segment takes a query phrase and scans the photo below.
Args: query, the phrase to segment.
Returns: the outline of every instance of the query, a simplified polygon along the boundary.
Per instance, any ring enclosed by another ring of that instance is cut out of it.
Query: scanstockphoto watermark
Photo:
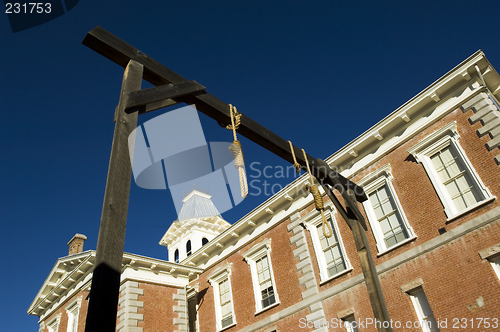
[[[283,185],[276,181],[279,179],[288,179],[290,181],[300,176],[293,165],[286,166],[276,165],[278,166],[264,165],[260,162],[255,161],[249,164],[250,173],[248,173],[249,181],[249,195],[254,196],[261,196],[259,195],[271,196],[283,189]]]
[[[281,190],[289,183],[302,175],[297,173],[295,167],[292,165],[285,166],[277,165],[273,166],[269,165],[263,165],[261,162],[255,161],[251,163],[250,162],[248,175],[249,179],[249,195],[253,196],[257,196],[261,195],[270,196],[274,195]],[[337,176],[343,170],[334,166],[329,167],[323,166],[315,166],[311,170],[321,186],[325,183],[317,174],[328,174],[333,177]],[[355,187],[349,188],[349,186],[345,187],[339,183],[330,187],[335,190],[336,190],[342,194],[346,190],[352,189],[356,195],[361,194],[360,187]],[[299,188],[300,191],[305,191],[301,194],[308,194],[308,186]],[[287,184],[283,185],[280,181],[280,179],[287,179]],[[301,170],[307,172],[306,167],[301,167]]]
[[[299,318],[299,329],[317,329],[326,327],[327,329],[334,328],[343,328],[347,329],[352,328],[363,329],[372,327],[377,328],[407,329],[423,328],[431,330],[437,326],[440,326],[440,322],[422,321],[399,321],[395,320],[385,321],[381,321],[375,318],[369,318],[357,320],[345,320],[336,318],[332,318],[331,320],[322,319],[313,321],[309,321],[305,318]]]

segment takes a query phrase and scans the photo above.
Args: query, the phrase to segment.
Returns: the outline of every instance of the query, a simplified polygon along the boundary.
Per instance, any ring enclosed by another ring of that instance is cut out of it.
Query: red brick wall
[[[144,295],[138,295],[138,301],[143,301],[144,307],[138,309],[138,313],[144,315],[144,321],[138,321],[138,327],[143,327],[143,332],[174,331],[173,318],[177,318],[177,313],[173,313],[173,306],[178,304],[173,299],[173,294],[177,293],[177,289],[160,285],[144,283],[139,283],[139,288],[144,290]]]

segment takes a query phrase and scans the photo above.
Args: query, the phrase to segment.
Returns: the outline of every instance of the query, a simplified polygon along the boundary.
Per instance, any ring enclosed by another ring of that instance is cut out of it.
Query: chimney
[[[74,236],[67,244],[69,247],[69,251],[68,255],[71,255],[79,253],[83,251],[83,245],[85,241],[87,238],[85,235],[76,233]]]

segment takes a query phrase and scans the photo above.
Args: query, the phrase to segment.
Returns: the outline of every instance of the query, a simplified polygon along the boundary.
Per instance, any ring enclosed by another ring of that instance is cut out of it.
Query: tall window
[[[424,167],[444,207],[445,212],[449,220],[483,203],[493,199],[488,189],[484,186],[458,142],[459,137],[456,125],[456,122],[452,122],[429,136],[420,142],[415,146],[408,150]]]
[[[231,264],[218,269],[208,277],[209,281],[213,287],[216,310],[217,330],[221,330],[236,324],[232,297],[230,277],[230,272]]]
[[[438,332],[440,331],[438,327],[431,308],[428,301],[423,289],[420,287],[408,293],[409,294],[415,309],[420,322],[421,327],[424,332]]]
[[[403,241],[409,237],[408,233],[403,224],[401,215],[396,206],[395,202],[387,185],[383,185],[383,186],[373,191],[369,196],[369,201],[375,215],[376,222],[380,227],[381,234],[387,248],[389,248]]]
[[[345,270],[346,266],[344,258],[341,250],[339,241],[336,232],[333,233],[331,237],[325,237],[323,233],[322,226],[318,225],[316,229],[319,236],[322,249],[325,256],[327,266],[328,276],[333,276]],[[327,221],[331,224],[331,219]]]
[[[72,303],[67,307],[66,308],[67,316],[68,314],[67,332],[76,332],[78,328],[78,317],[81,299],[78,299],[76,302]]]
[[[270,247],[271,239],[266,239],[253,247],[244,254],[245,259],[250,266],[251,273],[255,298],[256,313],[278,304],[279,302],[274,279],[270,257],[271,248]]]
[[[329,222],[333,232],[331,237],[325,237],[323,231],[321,215],[317,215],[307,223],[307,227],[311,234],[314,248],[320,271],[320,276],[322,281],[328,280],[340,274],[348,271],[352,269],[346,255],[337,225],[333,217],[328,213],[326,213],[327,220]]]
[[[223,329],[233,323],[233,318],[232,305],[230,289],[229,281],[228,277],[219,283],[220,304],[221,310],[221,325]]]
[[[198,332],[198,314],[197,309],[198,311],[197,300],[197,293],[194,293],[194,295],[188,298],[188,310],[189,332]]]
[[[175,263],[179,263],[179,249],[176,249],[174,253],[174,259]]]
[[[274,295],[274,290],[273,283],[271,277],[271,273],[267,254],[261,258],[255,261],[257,267],[257,271],[259,282],[259,287],[261,295],[262,308],[265,308],[275,303],[276,299]]]
[[[347,332],[358,332],[357,322],[355,320],[354,314],[349,316],[342,319],[342,320],[346,328]]]
[[[500,279],[500,255],[490,259],[490,262],[499,279]]]
[[[376,240],[379,253],[382,253],[396,246],[405,241],[415,237],[414,233],[407,220],[392,184],[391,165],[384,165],[384,166],[368,175],[357,183],[364,187],[369,199],[363,203]]]
[[[455,148],[450,145],[440,150],[430,157],[433,165],[440,179],[457,211],[464,210],[482,200],[482,197],[470,174],[467,170],[463,162],[460,158]]]
[[[60,315],[59,313],[56,318],[52,319],[48,324],[48,331],[51,332],[58,332],[59,329]]]
[[[188,240],[186,244],[186,250],[187,256],[190,256],[191,254],[191,240]]]

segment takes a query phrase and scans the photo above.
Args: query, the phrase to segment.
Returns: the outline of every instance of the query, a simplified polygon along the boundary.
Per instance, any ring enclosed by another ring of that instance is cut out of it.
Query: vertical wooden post
[[[379,332],[393,332],[387,307],[383,294],[375,263],[372,256],[366,233],[361,224],[361,221],[356,218],[354,212],[348,207],[347,209],[348,223],[352,230],[355,243],[365,280],[366,285],[370,300],[375,319],[376,326]],[[357,204],[353,190],[348,189],[346,199],[350,199],[353,204]]]
[[[116,329],[117,311],[125,234],[132,169],[129,155],[128,142],[128,137],[137,125],[137,112],[129,115],[124,112],[129,92],[140,90],[143,76],[143,65],[131,59],[124,71],[123,79],[119,103],[115,111],[115,129],[113,139],[102,212],[96,252],[96,259],[94,267],[85,330],[87,332],[99,331],[114,332]]]

